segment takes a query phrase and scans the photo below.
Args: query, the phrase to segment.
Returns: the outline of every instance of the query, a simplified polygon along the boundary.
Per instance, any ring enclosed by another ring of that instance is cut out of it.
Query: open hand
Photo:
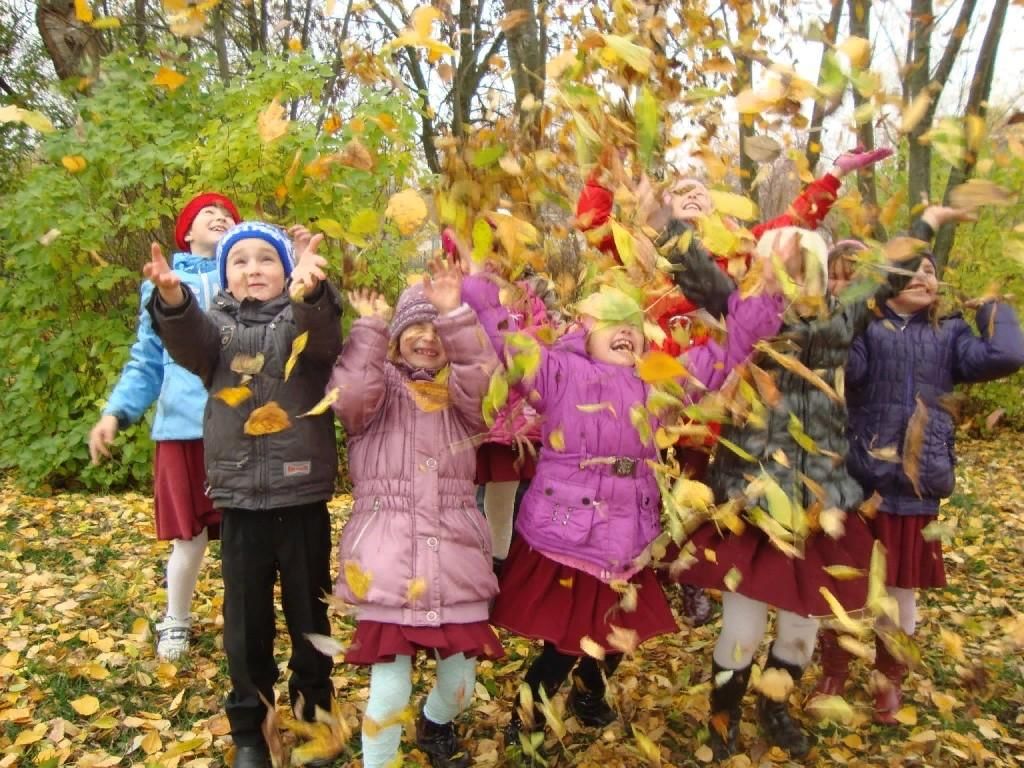
[[[179,276],[173,272],[166,260],[158,243],[154,242],[151,245],[151,258],[143,267],[143,273],[146,278],[153,282],[159,293],[161,301],[167,306],[172,307],[180,306],[186,300],[181,286]]]
[[[364,288],[347,292],[346,296],[350,304],[361,318],[377,318],[388,324],[392,316],[393,310],[384,297],[375,291]]]
[[[436,256],[429,265],[428,275],[424,277],[423,286],[425,296],[441,314],[445,314],[458,308],[462,304],[461,291],[463,275],[461,269],[447,259],[443,261]]]
[[[892,155],[895,151],[890,148],[877,148],[866,152],[861,145],[853,150],[842,154],[835,159],[833,174],[840,178],[855,170],[859,170],[872,165]]]
[[[977,212],[964,208],[956,208],[948,206],[935,205],[931,205],[926,208],[921,217],[935,231],[944,224],[950,223],[976,222],[978,217]]]
[[[792,274],[798,264],[800,257],[800,240],[798,235],[793,232],[784,234],[777,232],[764,235],[772,238],[770,250],[763,252],[759,249],[754,251],[761,266],[764,279],[764,293],[773,294],[781,292],[778,269],[787,274]]]
[[[325,269],[327,265],[326,259],[315,251],[324,238],[323,234],[316,234],[307,239],[301,236],[298,241],[302,244],[301,250],[297,250],[297,262],[291,273],[291,285],[290,294],[293,300],[300,300],[314,290],[321,281],[326,279]]]
[[[88,445],[92,465],[98,465],[102,458],[110,458],[111,454],[109,449],[118,431],[118,418],[111,414],[104,414],[89,432]]]

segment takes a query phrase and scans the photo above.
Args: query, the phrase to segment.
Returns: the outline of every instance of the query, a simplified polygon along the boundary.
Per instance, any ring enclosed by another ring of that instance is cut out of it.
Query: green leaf
[[[654,94],[645,83],[641,89],[635,107],[635,114],[638,157],[645,168],[650,168],[652,158],[659,131],[659,107],[658,102]]]
[[[482,169],[492,166],[506,153],[507,149],[506,145],[501,143],[475,151],[471,160],[471,165],[476,168]]]

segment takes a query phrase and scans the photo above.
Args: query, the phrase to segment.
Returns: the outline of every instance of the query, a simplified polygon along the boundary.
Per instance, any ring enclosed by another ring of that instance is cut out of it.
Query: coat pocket
[[[587,487],[564,482],[549,482],[541,490],[542,508],[540,521],[544,526],[553,529],[558,537],[574,544],[582,544],[590,538],[593,531],[595,508],[593,489]]]
[[[475,506],[471,509],[465,502],[461,502],[460,507],[464,517],[467,519],[469,526],[474,533],[478,545],[482,553],[489,557],[491,556],[491,548],[490,535],[489,531],[485,532],[482,527],[482,523],[484,519],[483,515],[476,510]]]

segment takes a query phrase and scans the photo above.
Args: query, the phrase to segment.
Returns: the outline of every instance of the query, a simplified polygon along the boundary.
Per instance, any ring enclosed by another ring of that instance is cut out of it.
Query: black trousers
[[[330,574],[331,531],[326,502],[263,511],[223,509],[221,532],[221,555],[224,586],[224,642],[232,688],[225,705],[234,741],[239,745],[260,745],[263,741],[261,726],[267,710],[260,696],[273,703],[273,688],[279,676],[274,656],[275,623],[274,582],[280,577],[283,611],[292,646],[290,662],[289,699],[293,707],[301,700],[303,704],[302,718],[312,720],[317,706],[329,710],[333,693],[330,678],[333,660],[317,651],[304,635],[309,632],[328,636],[330,631],[324,595],[333,589]]]
[[[602,662],[588,656],[581,657],[560,653],[552,643],[545,642],[542,652],[534,661],[525,676],[525,682],[529,685],[535,703],[540,703],[540,691],[542,687],[549,697],[554,695],[575,668],[575,672],[586,691],[598,697],[603,696],[605,689],[604,677],[610,677],[622,661],[623,653],[608,653]]]

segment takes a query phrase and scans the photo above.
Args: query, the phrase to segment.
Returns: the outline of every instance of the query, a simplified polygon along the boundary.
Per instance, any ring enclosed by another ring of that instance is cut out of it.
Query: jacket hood
[[[174,254],[172,268],[184,272],[196,274],[215,271],[217,267],[217,260],[213,256],[207,257],[200,256],[189,252],[179,252]]]

